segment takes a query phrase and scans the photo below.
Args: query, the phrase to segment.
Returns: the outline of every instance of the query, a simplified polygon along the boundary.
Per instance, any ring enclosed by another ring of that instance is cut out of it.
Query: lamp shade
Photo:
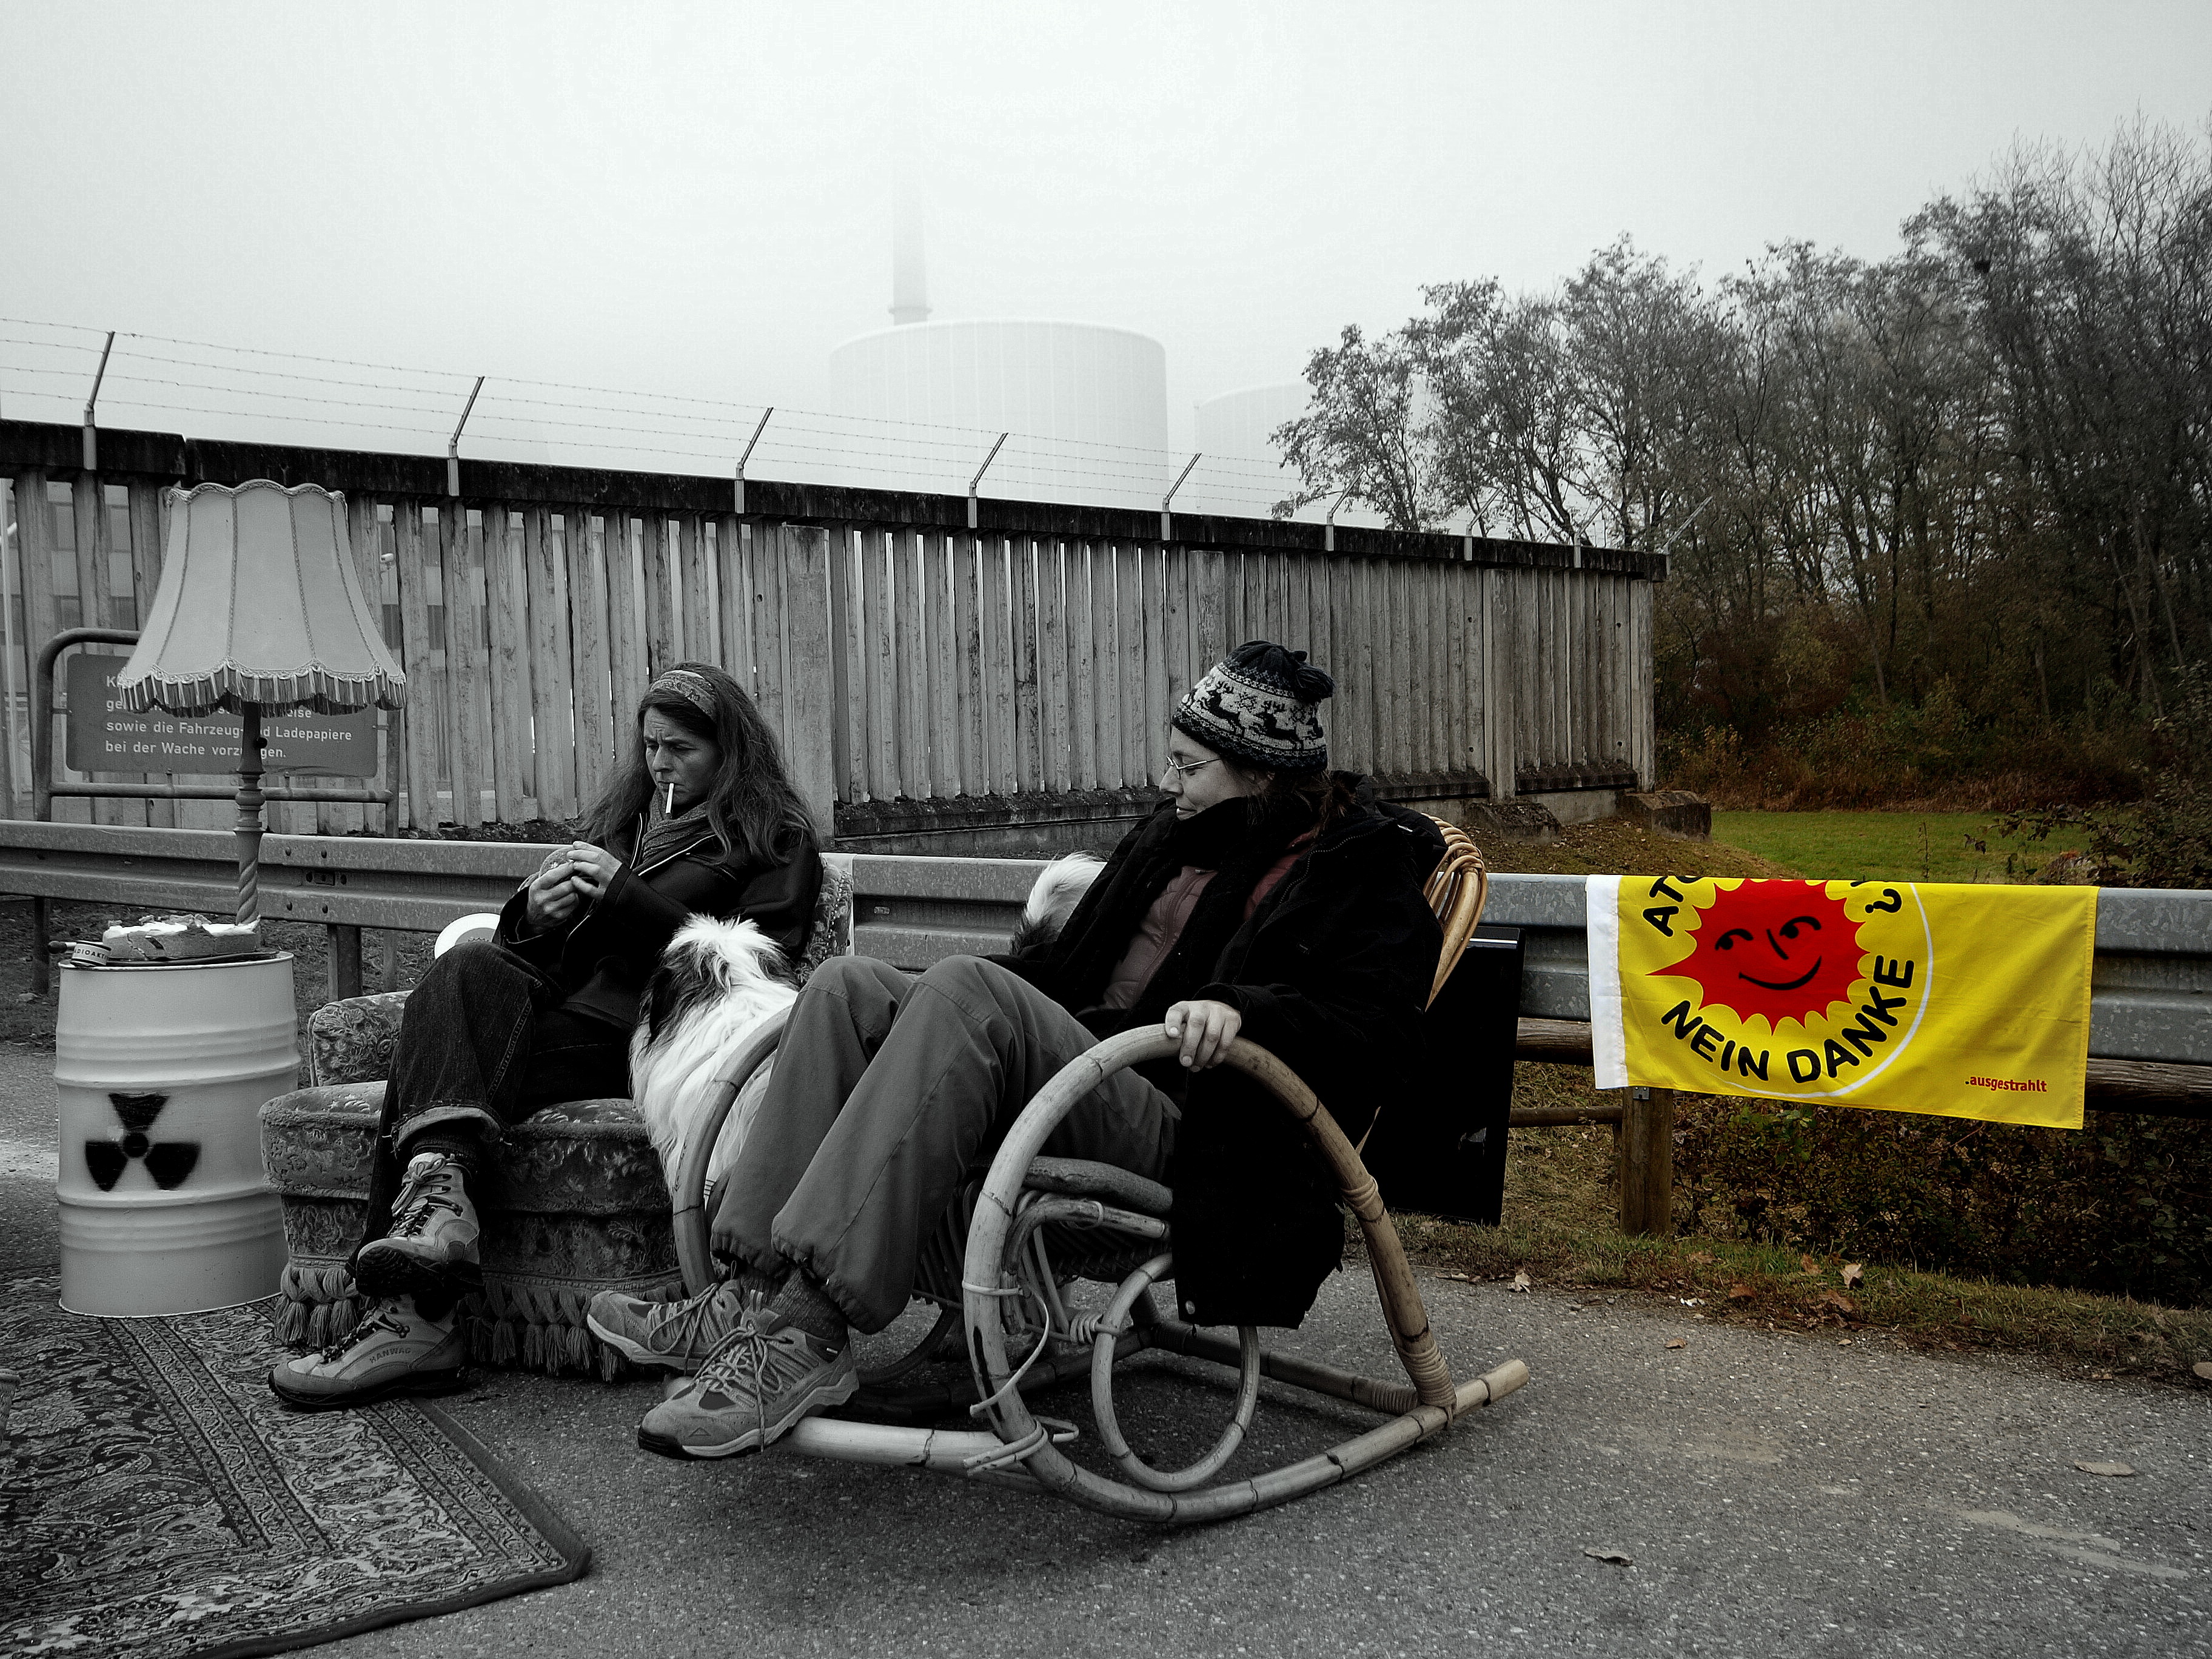
[[[221,710],[279,714],[303,709],[329,714],[404,705],[406,679],[385,644],[355,574],[343,496],[309,483],[289,488],[264,479],[231,488],[204,483],[175,499],[156,592],[136,647],[116,678],[118,694],[126,708],[197,716]]]

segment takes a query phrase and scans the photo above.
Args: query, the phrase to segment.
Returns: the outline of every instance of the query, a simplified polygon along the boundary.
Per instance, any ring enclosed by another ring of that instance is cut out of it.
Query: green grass
[[[1992,816],[1977,812],[1901,811],[1714,811],[1713,838],[1810,877],[1831,879],[1881,879],[1967,883],[2026,882],[2049,860],[2067,848],[2060,844],[1998,841],[1991,836]],[[1967,837],[1987,842],[1989,852],[1975,852]]]

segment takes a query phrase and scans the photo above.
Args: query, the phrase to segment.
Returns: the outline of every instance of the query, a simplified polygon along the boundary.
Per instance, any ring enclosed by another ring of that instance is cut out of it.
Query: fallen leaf
[[[1857,1285],[1862,1281],[1863,1275],[1863,1264],[1854,1262],[1844,1265],[1841,1275],[1843,1282],[1847,1287]]]
[[[1464,1273],[1450,1271],[1439,1271],[1436,1276],[1439,1279],[1465,1283],[1476,1282],[1471,1275]]]
[[[2212,1382],[2212,1361],[2198,1361],[2192,1367],[2193,1373],[2200,1378]]]
[[[1583,1552],[1587,1557],[1606,1563],[1622,1565],[1632,1565],[1632,1559],[1625,1552],[1616,1549],[1601,1548],[1597,1547],[1585,1547]]]
[[[1809,1273],[1816,1273],[1820,1272],[1819,1264],[1810,1255],[1801,1255],[1801,1267]]]
[[[1516,1273],[1510,1287],[1511,1291],[1518,1292],[1526,1292],[1530,1290],[1532,1282],[1525,1269],[1519,1269]]]
[[[1815,1306],[1831,1307],[1848,1316],[1856,1316],[1858,1309],[1851,1298],[1835,1290],[1824,1290],[1815,1299]]]
[[[1755,1298],[1757,1293],[1752,1286],[1743,1283],[1738,1283],[1732,1286],[1728,1294],[1729,1300],[1747,1302]]]
[[[1686,1338],[1668,1339],[1664,1345],[1667,1349],[1672,1350],[1686,1348],[1687,1345]]]
[[[2096,1462],[2077,1461],[2074,1466],[2077,1470],[2094,1474],[2110,1477],[2127,1477],[2135,1475],[2136,1472],[2131,1465],[2118,1462]]]

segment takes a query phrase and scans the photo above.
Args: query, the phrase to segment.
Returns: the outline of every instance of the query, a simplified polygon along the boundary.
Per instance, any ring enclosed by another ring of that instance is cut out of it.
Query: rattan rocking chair
[[[1168,1188],[1109,1165],[1040,1155],[1066,1113],[1115,1071],[1175,1054],[1179,1043],[1157,1025],[1109,1038],[1066,1066],[1024,1108],[980,1182],[939,1227],[923,1254],[915,1294],[941,1310],[927,1334],[890,1362],[865,1369],[853,1408],[890,1422],[808,1418],[780,1443],[799,1452],[851,1462],[922,1468],[1061,1495],[1103,1512],[1174,1525],[1231,1518],[1332,1486],[1441,1431],[1462,1415],[1520,1389],[1529,1372],[1518,1358],[1455,1384],[1439,1352],[1395,1227],[1358,1152],[1312,1091],[1272,1053],[1239,1038],[1224,1061],[1261,1085],[1306,1127],[1361,1227],[1386,1322],[1407,1382],[1381,1382],[1261,1348],[1256,1328],[1239,1328],[1235,1340],[1159,1314],[1151,1288],[1173,1273]],[[1208,1452],[1181,1469],[1154,1469],[1128,1445],[1112,1399],[1116,1364],[1148,1347],[1180,1353],[1236,1372],[1231,1421]],[[1210,1485],[1241,1446],[1255,1414],[1263,1378],[1384,1413],[1387,1421],[1319,1455],[1243,1480]],[[696,1292],[715,1279],[707,1220],[706,1169],[714,1142],[736,1092],[775,1049],[781,1016],[757,1033],[730,1066],[718,1099],[690,1142],[676,1181],[676,1237],[687,1288]],[[1465,832],[1438,819],[1448,848],[1425,890],[1445,935],[1429,1000],[1443,988],[1479,921],[1488,884],[1484,863]],[[1079,1467],[1060,1449],[1077,1435],[1073,1425],[1031,1413],[1027,1395],[1088,1372],[1098,1439],[1124,1479]],[[969,1375],[956,1382],[912,1383],[959,1328]],[[1079,1279],[1114,1286],[1103,1310],[1075,1312],[1065,1292]],[[963,1404],[988,1430],[951,1430],[924,1425]]]

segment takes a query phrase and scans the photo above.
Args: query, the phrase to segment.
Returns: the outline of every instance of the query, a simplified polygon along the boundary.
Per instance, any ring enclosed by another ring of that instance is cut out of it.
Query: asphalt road
[[[1176,1534],[1107,1520],[1051,1500],[925,1475],[769,1455],[717,1465],[677,1464],[636,1451],[631,1431],[656,1391],[490,1372],[447,1407],[560,1510],[594,1547],[593,1571],[576,1584],[328,1646],[333,1659],[390,1655],[1193,1654],[2212,1655],[2212,1390],[2079,1380],[2030,1360],[1911,1352],[1886,1341],[1708,1328],[1688,1309],[1424,1278],[1424,1293],[1455,1373],[1522,1356],[1535,1375],[1522,1392],[1352,1483],[1244,1521]],[[0,1273],[53,1265],[51,1055],[0,1049]],[[1364,1276],[1333,1279],[1296,1348],[1384,1376],[1389,1350]],[[1318,1450],[1371,1419],[1302,1408],[1271,1394],[1240,1467]],[[1178,1362],[1143,1361],[1127,1419],[1133,1439],[1167,1434],[1170,1408],[1218,1422],[1224,1397],[1182,1380]],[[2083,1474],[2076,1462],[2125,1462],[2133,1477]]]

